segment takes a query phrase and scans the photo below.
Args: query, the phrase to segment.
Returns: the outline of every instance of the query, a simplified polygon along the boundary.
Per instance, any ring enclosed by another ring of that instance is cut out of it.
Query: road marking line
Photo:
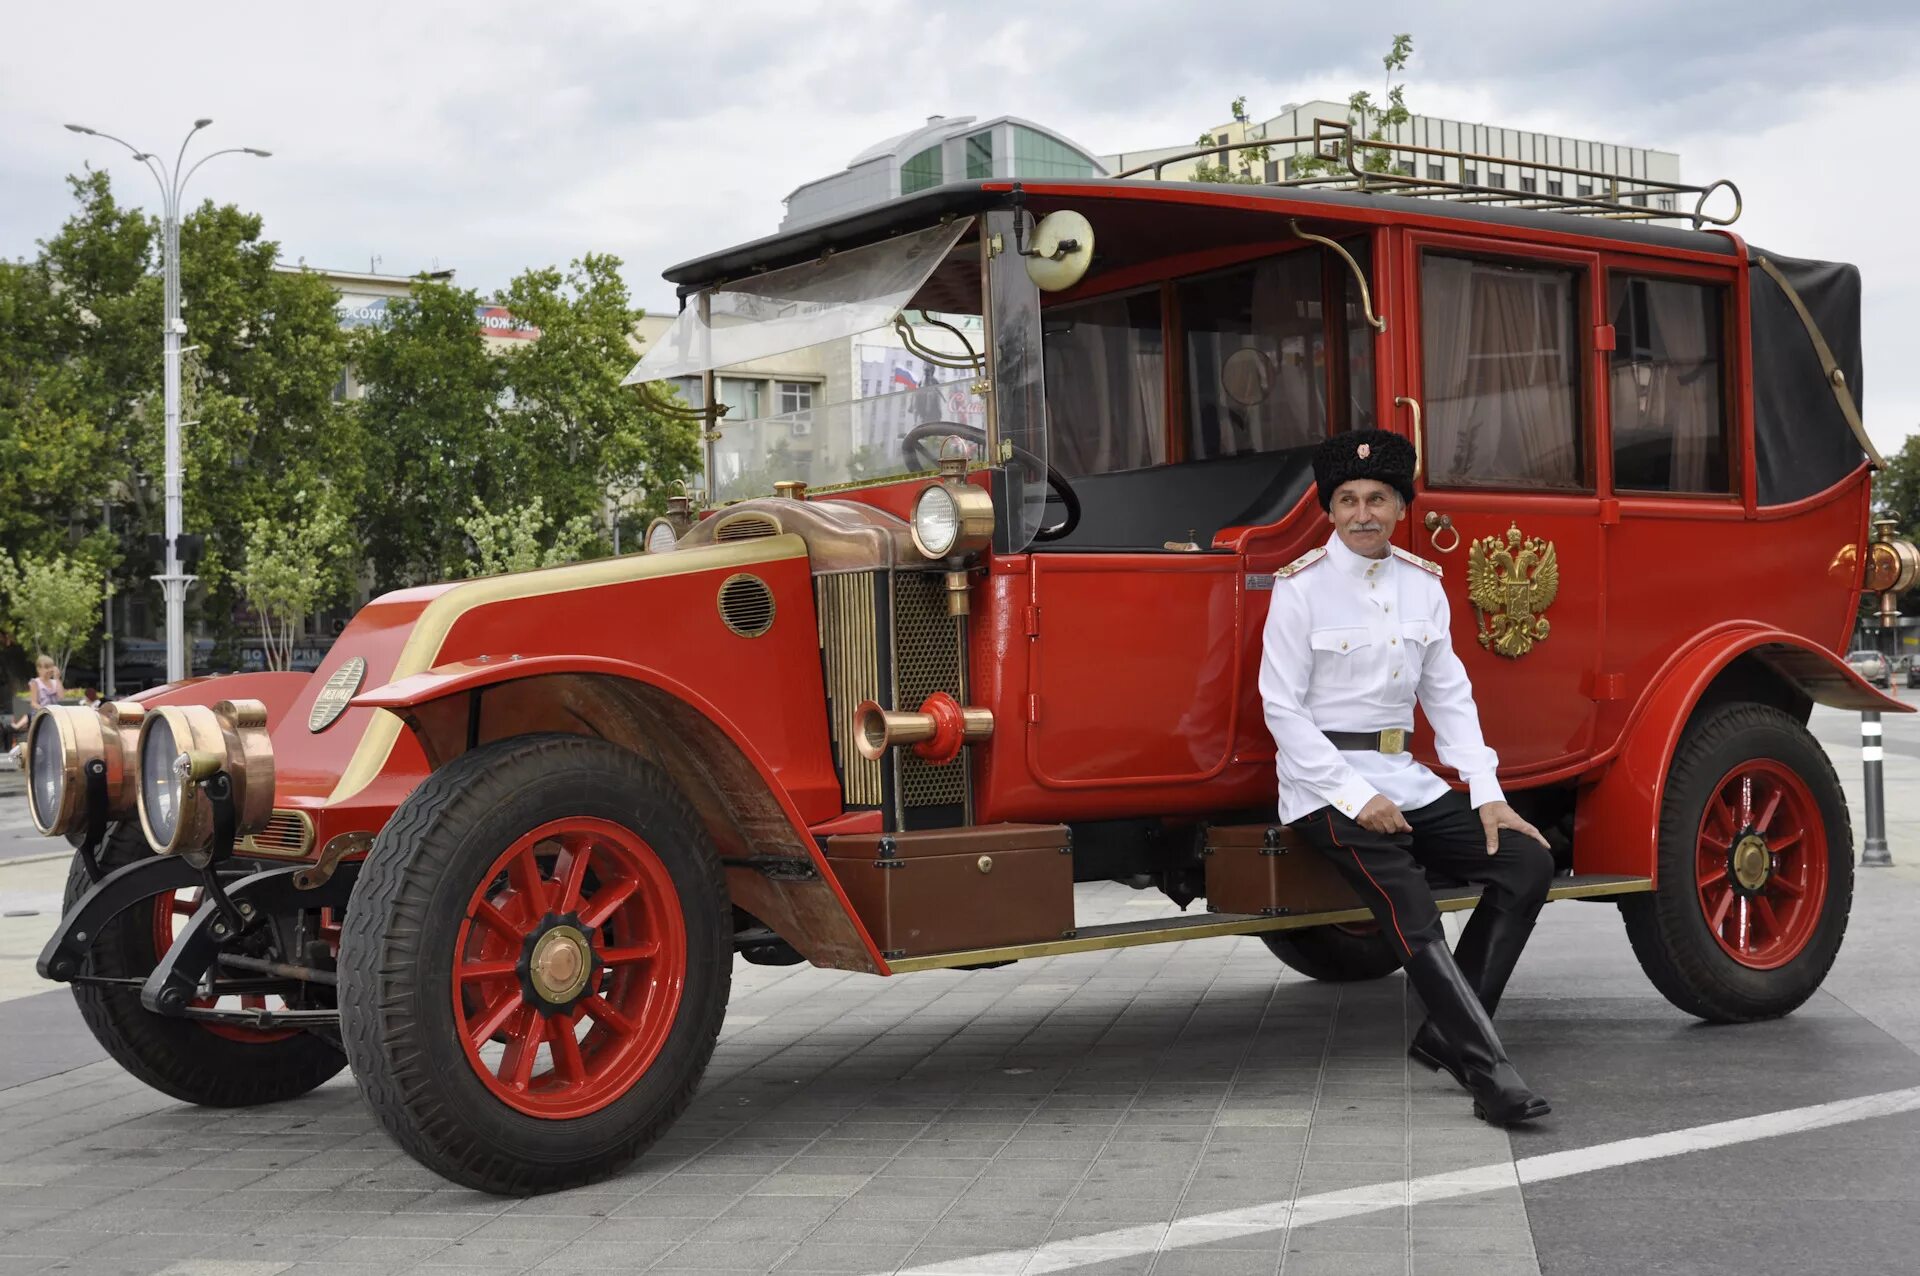
[[[1147,1253],[1196,1246],[1223,1239],[1337,1221],[1387,1209],[1442,1201],[1648,1161],[1920,1110],[1920,1086],[1519,1159],[1515,1161],[1395,1180],[1155,1224],[1126,1227],[1047,1244],[1036,1249],[1011,1249],[898,1270],[901,1276],[1039,1276]]]

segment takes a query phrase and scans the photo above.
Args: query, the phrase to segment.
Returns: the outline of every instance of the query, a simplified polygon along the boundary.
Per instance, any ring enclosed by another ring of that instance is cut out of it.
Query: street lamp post
[[[185,182],[209,159],[232,152],[267,158],[271,152],[251,147],[224,148],[199,157],[194,165],[181,171],[192,137],[213,122],[208,117],[195,120],[170,169],[160,157],[139,149],[120,138],[76,123],[64,126],[72,132],[103,138],[123,146],[156,178],[163,202],[162,253],[164,288],[163,346],[164,364],[164,419],[165,549],[164,574],[154,578],[161,582],[166,606],[168,682],[176,682],[188,676],[184,608],[187,586],[198,578],[184,573],[178,550],[182,527],[180,408],[182,338],[187,328],[182,320],[179,269],[179,230]]]

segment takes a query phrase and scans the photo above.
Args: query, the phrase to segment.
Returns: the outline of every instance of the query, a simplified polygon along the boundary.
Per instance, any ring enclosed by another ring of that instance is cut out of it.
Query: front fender
[[[487,740],[534,730],[584,730],[632,748],[665,768],[696,809],[723,854],[731,897],[817,965],[886,974],[887,967],[826,862],[804,816],[776,769],[741,729],[709,700],[661,671],[615,658],[577,655],[483,656],[430,669],[356,695],[353,705],[393,711],[416,733],[433,767]]]
[[[1737,659],[1749,656],[1815,703],[1858,711],[1913,712],[1914,707],[1876,691],[1833,653],[1803,637],[1765,626],[1738,624],[1717,629],[1674,658],[1649,685],[1632,714],[1615,757],[1580,794],[1574,834],[1575,871],[1656,876],[1659,820],[1666,778],[1684,727],[1710,686]]]
[[[149,708],[177,705],[216,704],[223,700],[258,699],[267,707],[269,732],[275,730],[306,688],[313,675],[301,672],[269,671],[193,678],[148,689],[129,698]]]

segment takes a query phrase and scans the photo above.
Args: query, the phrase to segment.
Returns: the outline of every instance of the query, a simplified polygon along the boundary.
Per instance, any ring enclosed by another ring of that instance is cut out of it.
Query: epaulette
[[[1395,545],[1391,550],[1395,556],[1412,565],[1428,572],[1437,577],[1443,577],[1443,569],[1441,565],[1416,555]]]
[[[1318,546],[1274,572],[1276,579],[1285,579],[1310,567],[1325,557],[1328,551],[1325,546]]]

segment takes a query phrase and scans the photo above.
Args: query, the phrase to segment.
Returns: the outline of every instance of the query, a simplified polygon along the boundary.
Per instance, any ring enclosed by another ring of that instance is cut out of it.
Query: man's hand
[[[1486,853],[1490,856],[1498,853],[1499,831],[1504,828],[1524,833],[1544,847],[1551,849],[1547,840],[1533,825],[1523,819],[1504,801],[1493,801],[1479,807],[1478,812],[1486,838]]]
[[[1362,808],[1355,818],[1357,823],[1370,831],[1383,834],[1412,833],[1411,828],[1398,806],[1383,795],[1376,794]]]

